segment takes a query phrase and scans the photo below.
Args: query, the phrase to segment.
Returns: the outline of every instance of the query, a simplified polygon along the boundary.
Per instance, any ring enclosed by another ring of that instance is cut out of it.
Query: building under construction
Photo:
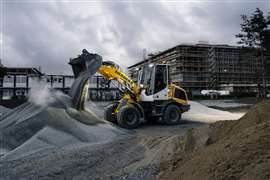
[[[129,67],[130,76],[134,79],[136,79],[136,69],[146,64],[152,63],[165,64],[170,64],[171,66],[170,72],[171,80],[176,84],[180,85],[193,95],[199,95],[201,91],[205,89],[226,90],[236,93],[256,93],[260,87],[266,87],[269,91],[270,83],[270,76],[266,75],[262,76],[264,65],[261,58],[256,55],[253,51],[247,48],[237,46],[221,45],[197,44],[193,45],[181,44],[159,53],[150,55],[148,58],[140,62]]]

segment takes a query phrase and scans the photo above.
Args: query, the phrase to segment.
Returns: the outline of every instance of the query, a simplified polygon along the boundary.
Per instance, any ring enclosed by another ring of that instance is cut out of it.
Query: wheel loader
[[[170,78],[170,66],[166,64],[149,64],[144,66],[138,70],[138,79],[136,83],[131,79],[122,71],[120,69],[118,65],[111,61],[102,61],[102,57],[97,54],[93,54],[84,49],[81,54],[76,58],[70,59],[69,63],[72,67],[74,73],[75,79],[71,89],[73,101],[73,105],[79,110],[83,109],[86,95],[87,97],[88,84],[88,80],[93,74],[98,73],[103,76],[106,80],[110,81],[114,80],[119,82],[121,86],[119,89],[122,95],[120,100],[107,106],[104,112],[104,119],[116,124],[123,128],[132,129],[139,127],[144,122],[150,119],[154,119],[164,124],[170,125],[179,124],[181,119],[182,114],[190,109],[190,105],[189,105],[186,91],[182,88],[171,83]]]

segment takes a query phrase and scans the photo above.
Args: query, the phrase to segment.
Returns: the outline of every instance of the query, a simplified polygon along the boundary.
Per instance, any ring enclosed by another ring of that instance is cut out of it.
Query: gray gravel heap
[[[70,148],[91,143],[102,143],[110,141],[119,135],[123,134],[122,130],[119,129],[90,113],[85,111],[80,112],[71,107],[70,96],[61,95],[61,97],[53,93],[52,94],[56,100],[52,103],[46,106],[42,106],[29,102],[25,103],[11,111],[8,116],[1,119],[0,124],[0,143],[2,151],[6,151],[5,155],[2,155],[1,160],[7,160],[19,158],[35,153],[52,149],[63,148]]]

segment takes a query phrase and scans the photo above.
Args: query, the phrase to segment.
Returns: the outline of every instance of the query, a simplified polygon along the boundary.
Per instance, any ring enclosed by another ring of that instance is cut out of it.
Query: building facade
[[[38,80],[43,74],[37,69],[35,68],[20,68],[12,67],[6,68],[8,67],[1,67],[5,69],[6,73],[1,79],[0,94],[0,98],[3,99],[9,99],[13,97],[19,97],[19,98],[27,95],[29,91],[29,90],[33,85],[34,81]]]
[[[39,82],[43,84],[50,89],[60,90],[66,94],[70,91],[72,85],[75,77],[68,75],[48,75],[41,73],[38,69],[34,68],[29,68],[7,67],[1,67],[5,68],[6,74],[1,78],[0,89],[0,99],[5,100],[16,98],[23,98],[27,97],[31,89],[38,85]],[[89,98],[94,101],[105,100],[115,100],[120,98],[120,94],[119,90],[120,84],[117,82],[108,82],[100,75],[97,74],[89,79]]]
[[[227,90],[231,92],[242,93],[254,93],[258,91],[258,84],[262,84],[263,80],[261,74],[263,66],[261,58],[255,55],[250,49],[236,46],[200,44],[190,45],[182,44],[166,50],[162,52],[150,56],[146,59],[129,67],[130,76],[135,80],[137,75],[136,70],[142,66],[150,63],[165,64],[170,64],[170,75],[173,82],[185,88],[190,93],[194,95],[200,95],[201,90],[208,89]],[[265,85],[269,90],[270,86],[270,76],[266,74],[264,80]]]

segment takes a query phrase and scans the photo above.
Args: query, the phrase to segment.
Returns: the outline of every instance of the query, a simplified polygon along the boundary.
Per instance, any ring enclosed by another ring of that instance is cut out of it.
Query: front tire
[[[140,124],[140,113],[138,109],[134,106],[133,105],[129,105],[121,108],[117,114],[117,121],[120,127],[126,128],[128,129],[132,129],[137,128]]]
[[[119,103],[114,103],[109,105],[108,105],[105,110],[104,113],[104,119],[110,122],[117,124],[117,118],[115,113],[114,115],[114,112],[117,107]]]
[[[162,121],[162,123],[169,125],[173,125],[180,124],[181,116],[181,111],[179,107],[173,104],[169,104],[166,108],[163,114]]]

